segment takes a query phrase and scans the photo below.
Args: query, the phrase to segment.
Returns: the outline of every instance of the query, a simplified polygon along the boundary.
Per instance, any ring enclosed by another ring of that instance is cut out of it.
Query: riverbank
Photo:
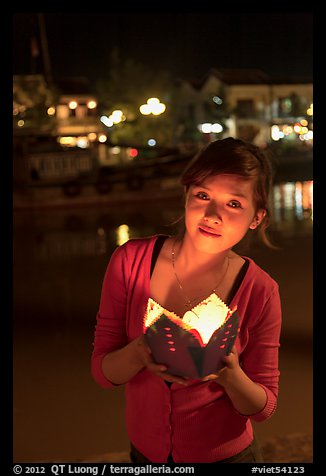
[[[154,200],[181,197],[183,192],[182,188],[179,182],[179,175],[165,173],[160,177],[156,176],[147,178],[145,176],[139,181],[123,180],[111,184],[108,188],[103,187],[101,192],[97,189],[95,183],[86,183],[82,184],[72,181],[68,187],[65,183],[48,185],[44,183],[35,183],[34,185],[14,187],[13,200],[13,210],[61,207],[68,208],[72,207],[124,203],[143,201],[149,199]],[[302,160],[278,158],[275,166],[274,185],[289,182],[301,182],[313,180],[313,163],[312,158]]]
[[[56,208],[71,208],[87,206],[112,204],[131,203],[143,201],[148,199],[155,200],[159,200],[167,198],[176,198],[182,196],[182,189],[178,182],[178,178],[163,179],[165,180],[156,179],[144,184],[143,188],[136,190],[129,190],[125,184],[116,184],[112,190],[104,194],[97,193],[93,185],[84,185],[79,195],[67,197],[61,187],[31,187],[16,190],[13,195],[13,210]]]

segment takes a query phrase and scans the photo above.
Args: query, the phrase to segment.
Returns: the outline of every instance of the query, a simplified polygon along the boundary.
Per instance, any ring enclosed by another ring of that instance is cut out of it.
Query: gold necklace
[[[196,297],[195,299],[190,300],[186,293],[185,293],[184,289],[176,272],[175,265],[175,246],[176,240],[174,240],[173,243],[171,253],[171,258],[173,270],[176,280],[179,286],[181,291],[185,298],[187,307],[190,309],[192,308],[192,303],[199,300],[200,298],[205,296]],[[212,289],[210,294],[215,293],[218,288],[223,280],[224,280],[228,271],[229,265],[229,256],[228,254],[227,260],[227,264],[226,269],[222,276],[219,280],[218,282],[213,289]]]

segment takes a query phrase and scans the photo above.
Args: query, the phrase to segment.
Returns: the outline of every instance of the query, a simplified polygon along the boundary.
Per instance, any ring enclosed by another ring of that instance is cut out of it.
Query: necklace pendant
[[[197,297],[192,300],[189,299],[176,272],[175,265],[175,250],[174,252],[175,240],[172,245],[171,256],[172,266],[175,278],[179,286],[180,290],[184,297],[186,306],[190,310],[194,309],[193,308],[192,303],[199,301],[200,297]],[[227,274],[229,266],[229,263],[230,259],[228,254],[226,265],[226,269],[216,286],[211,290],[211,294],[214,293],[217,295],[217,290],[222,282],[225,278]]]

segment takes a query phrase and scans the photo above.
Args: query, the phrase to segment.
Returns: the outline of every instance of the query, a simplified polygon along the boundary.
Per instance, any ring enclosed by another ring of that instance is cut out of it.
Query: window
[[[279,111],[279,116],[287,116],[291,114],[292,110],[292,102],[290,98],[286,97],[282,97],[278,99]]]
[[[236,112],[239,117],[251,117],[255,115],[255,110],[254,103],[252,99],[245,99],[241,100],[238,100],[237,103]]]

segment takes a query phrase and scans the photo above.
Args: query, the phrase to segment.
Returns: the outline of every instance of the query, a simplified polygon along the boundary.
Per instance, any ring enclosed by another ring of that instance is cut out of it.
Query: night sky
[[[70,76],[86,76],[92,81],[105,77],[109,70],[110,51],[115,47],[119,49],[122,59],[130,58],[157,71],[169,71],[174,77],[188,79],[202,79],[211,68],[258,68],[274,77],[295,77],[312,79],[313,59],[312,45],[313,29],[313,13],[216,13],[108,13],[98,14],[44,13],[52,72],[55,77]],[[30,40],[32,36],[39,37],[37,13],[15,13],[13,25],[13,74],[31,74]]]

